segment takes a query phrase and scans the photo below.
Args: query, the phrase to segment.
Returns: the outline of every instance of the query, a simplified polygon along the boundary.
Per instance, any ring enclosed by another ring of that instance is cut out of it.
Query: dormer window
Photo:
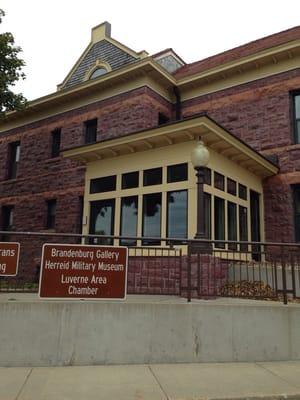
[[[89,80],[90,79],[94,79],[107,73],[108,72],[106,68],[102,67],[98,67],[100,68],[96,68],[90,76]]]

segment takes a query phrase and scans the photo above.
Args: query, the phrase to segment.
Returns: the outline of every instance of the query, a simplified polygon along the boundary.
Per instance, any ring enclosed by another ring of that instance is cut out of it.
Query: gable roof
[[[137,53],[119,42],[111,38],[111,25],[107,22],[105,22],[93,28],[92,27],[91,41],[64,80],[58,87],[58,89],[68,88],[81,83],[89,78],[89,73],[98,66],[104,66],[108,71],[112,71],[137,61],[148,55],[145,51]]]
[[[134,57],[113,44],[106,40],[101,41],[96,43],[91,46],[83,58],[79,63],[75,69],[72,74],[66,82],[64,86],[66,88],[82,82],[85,80],[86,74],[89,70],[95,66],[97,61],[100,60],[110,66],[111,70],[117,69],[123,66],[137,61],[137,58]]]
[[[179,79],[202,72],[214,67],[233,61],[237,60],[240,58],[248,56],[259,52],[300,38],[300,25],[287,30],[267,36],[262,38],[237,47],[218,54],[196,62],[185,65],[174,73],[174,76]]]

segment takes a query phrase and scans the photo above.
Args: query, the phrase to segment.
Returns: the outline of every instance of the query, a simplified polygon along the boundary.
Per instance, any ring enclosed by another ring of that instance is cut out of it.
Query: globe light
[[[209,151],[202,140],[200,138],[197,143],[196,147],[192,150],[191,155],[191,161],[195,169],[207,166],[208,162],[209,162],[210,156]]]

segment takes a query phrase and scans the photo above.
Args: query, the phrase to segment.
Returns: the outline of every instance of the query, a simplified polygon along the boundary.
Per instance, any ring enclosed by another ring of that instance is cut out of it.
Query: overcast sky
[[[17,45],[21,46],[23,50],[22,57],[26,62],[25,72],[27,77],[23,83],[16,86],[16,91],[23,91],[24,95],[30,100],[56,91],[56,85],[62,81],[90,41],[90,31],[92,27],[106,20],[112,24],[112,37],[137,51],[146,50],[151,54],[171,46],[187,63],[195,61],[276,32],[300,25],[300,0],[210,0],[206,1],[196,0],[105,0],[50,0],[1,0],[0,6],[7,13],[0,27],[2,32],[7,30],[13,33]]]

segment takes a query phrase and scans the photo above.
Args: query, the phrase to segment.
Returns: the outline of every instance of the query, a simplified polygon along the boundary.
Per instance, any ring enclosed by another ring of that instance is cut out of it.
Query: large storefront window
[[[137,229],[138,207],[138,196],[132,196],[128,197],[121,198],[121,219],[120,236],[131,236],[133,237],[137,235]],[[120,245],[131,246],[136,245],[136,241],[128,239],[122,239]]]
[[[214,207],[214,211],[215,231],[215,240],[225,240],[225,203],[224,199],[215,196]],[[224,248],[226,244],[222,243],[218,243],[217,245],[216,243],[216,247],[220,248]]]
[[[160,238],[178,238],[181,244],[186,243],[186,239],[194,237],[196,228],[197,198],[197,191],[188,179],[189,163],[182,163],[162,167],[158,167],[131,172],[123,171],[114,175],[91,178],[90,183],[90,233],[126,237],[136,237],[141,236],[152,239],[138,239],[102,240],[101,243],[117,244],[128,246],[159,246],[168,244]],[[258,231],[260,227],[259,219],[255,218],[253,196],[258,193],[238,181],[207,168],[204,187],[205,227],[209,239],[220,241],[246,241],[253,236],[254,228]],[[248,245],[218,243],[213,247],[235,251],[248,251]],[[300,211],[300,188],[299,190],[299,207]],[[98,239],[92,243],[100,243]],[[300,240],[300,227],[299,232],[298,240]],[[211,176],[214,178],[212,186]]]
[[[114,221],[115,199],[110,199],[108,200],[104,200],[96,201],[91,203],[91,216],[90,233],[100,235],[113,235],[114,231]],[[93,241],[94,244],[111,244],[113,243],[112,239],[99,239],[95,238]]]
[[[143,196],[143,234],[141,234],[145,237],[161,237],[161,213],[162,193],[153,193],[149,194]],[[160,240],[144,240],[143,243],[145,245],[160,245]]]
[[[167,202],[168,206],[167,211],[167,236],[175,238],[187,238],[187,190],[180,191],[175,191],[167,193]]]

